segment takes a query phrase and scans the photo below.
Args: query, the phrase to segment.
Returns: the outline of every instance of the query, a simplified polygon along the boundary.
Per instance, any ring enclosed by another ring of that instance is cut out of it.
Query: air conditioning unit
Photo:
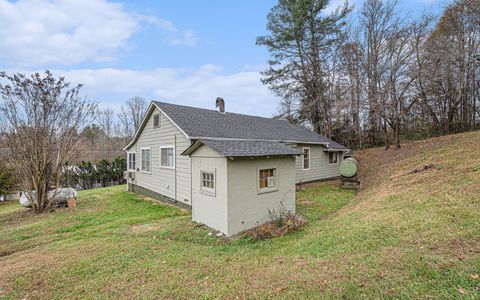
[[[135,171],[128,171],[124,172],[124,177],[127,179],[131,179],[131,180],[135,179]]]

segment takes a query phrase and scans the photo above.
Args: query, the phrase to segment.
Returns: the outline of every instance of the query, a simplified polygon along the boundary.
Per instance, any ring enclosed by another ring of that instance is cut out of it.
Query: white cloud
[[[170,33],[170,36],[166,38],[171,44],[175,45],[179,45],[194,46],[198,40],[196,36],[194,31],[190,29],[180,29],[173,25],[174,24],[170,21],[150,16],[141,16],[141,18],[156,26],[158,28],[165,31]]]
[[[57,0],[51,1],[29,0],[11,2],[4,0],[0,0],[0,64],[19,66],[38,66],[52,64],[70,65],[86,61],[114,61],[118,52],[128,47],[128,41],[133,34],[140,29],[142,23],[148,23],[156,25],[158,29],[169,34],[170,44],[194,45],[197,40],[192,30],[179,30],[169,21],[159,19],[153,16],[142,16],[125,10],[121,4],[108,2],[104,0],[63,1]]]
[[[165,68],[150,70],[136,70],[107,68],[94,70],[87,69],[75,70],[57,70],[52,72],[59,75],[65,76],[68,81],[85,84],[82,93],[95,100],[100,101],[102,106],[117,108],[129,97],[136,95],[145,97],[149,100],[156,100],[192,106],[215,109],[214,105],[216,97],[223,97],[226,102],[226,111],[271,117],[277,111],[279,99],[270,92],[260,81],[260,73],[255,70],[246,70],[231,74],[224,74],[221,67],[214,65],[205,65],[197,69],[183,68]]]

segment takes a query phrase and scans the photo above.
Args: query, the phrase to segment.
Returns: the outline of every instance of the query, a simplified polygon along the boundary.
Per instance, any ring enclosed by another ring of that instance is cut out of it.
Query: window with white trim
[[[142,156],[141,167],[141,171],[144,172],[151,172],[151,152],[150,148],[142,148],[141,151]]]
[[[153,127],[156,128],[160,127],[160,114],[155,114],[153,117]]]
[[[276,190],[277,186],[277,169],[275,168],[272,168],[268,169],[259,169],[258,172],[258,183],[259,191],[261,191]]]
[[[201,185],[201,190],[204,191],[211,193],[214,193],[215,191],[215,173],[213,172],[201,171],[200,177]]]
[[[337,160],[339,159],[338,156],[338,152],[329,152],[329,164],[336,164],[340,161]]]
[[[310,169],[310,148],[303,148],[303,169],[306,170]]]
[[[128,152],[127,160],[128,160],[127,164],[128,166],[128,170],[136,170],[136,156],[135,152]]]
[[[160,167],[167,168],[174,168],[174,163],[175,165],[174,158],[174,147],[172,146],[161,146],[160,149]]]

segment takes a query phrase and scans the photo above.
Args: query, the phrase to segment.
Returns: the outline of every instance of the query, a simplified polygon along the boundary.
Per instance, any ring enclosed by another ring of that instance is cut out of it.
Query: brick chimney
[[[218,108],[219,112],[224,113],[225,113],[225,102],[223,98],[219,97],[217,97],[216,100],[216,107]]]

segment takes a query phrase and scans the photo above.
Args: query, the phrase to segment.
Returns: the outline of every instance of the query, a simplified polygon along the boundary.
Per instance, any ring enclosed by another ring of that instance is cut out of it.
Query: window
[[[151,152],[150,148],[143,148],[141,149],[142,153],[141,170],[143,172],[147,172],[147,173],[151,172]]]
[[[329,152],[329,164],[337,164],[338,162],[338,152]]]
[[[258,171],[259,189],[261,191],[265,191],[276,190],[277,184],[276,177],[277,173],[275,168],[271,168],[273,169],[261,169]]]
[[[201,183],[201,190],[206,191],[211,193],[215,191],[215,176],[214,172],[209,172],[201,171],[201,179],[200,177]]]
[[[303,148],[303,169],[306,170],[310,169],[310,148]]]
[[[128,158],[127,156],[128,163],[127,161],[128,169],[129,170],[136,170],[135,152],[128,152]]]
[[[172,146],[161,146],[160,149],[160,167],[167,168],[174,168],[174,147]]]
[[[156,114],[152,117],[154,117],[153,122],[153,127],[155,128],[160,127],[160,114]]]

